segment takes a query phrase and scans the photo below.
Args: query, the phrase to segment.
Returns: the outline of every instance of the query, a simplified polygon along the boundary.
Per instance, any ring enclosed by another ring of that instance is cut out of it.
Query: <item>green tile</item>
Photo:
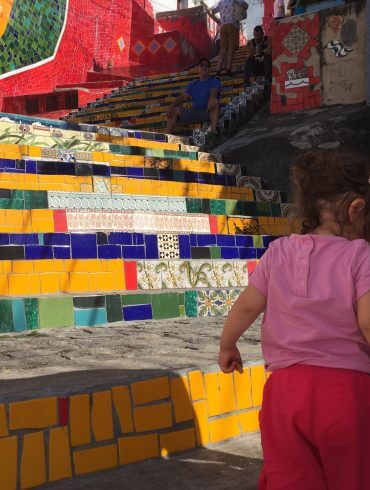
[[[25,209],[48,209],[48,201],[47,192],[45,191],[24,191]]]
[[[121,296],[121,300],[122,306],[136,305],[141,304],[151,304],[151,296],[153,295],[147,294],[126,294],[128,295],[123,295]]]
[[[198,315],[197,300],[197,291],[185,291],[185,308],[186,316],[189,317],[197,317]]]
[[[243,202],[242,207],[242,214],[246,216],[255,216],[257,213],[257,207],[255,202]]]
[[[39,326],[38,300],[35,298],[27,298],[24,300],[25,306],[25,311],[27,327],[28,330],[33,330],[38,328]]]
[[[202,213],[202,199],[194,198],[186,198],[186,208],[188,213]]]
[[[281,217],[281,208],[280,203],[270,203],[271,215],[271,216],[276,217]]]
[[[12,309],[11,301],[9,300],[0,300],[0,333],[14,332],[14,327]]]
[[[237,214],[237,205],[238,201],[236,200],[227,200],[225,201],[226,209],[226,214],[229,215]]]
[[[219,247],[209,247],[210,251],[210,255],[212,259],[217,259],[221,258],[221,248]]]
[[[179,316],[179,306],[178,302],[177,293],[163,293],[159,294],[152,294],[152,301],[153,319],[158,319],[175,318]]]
[[[253,247],[256,248],[264,248],[262,237],[261,235],[253,235]]]
[[[258,216],[270,216],[270,203],[268,202],[256,202]]]
[[[73,300],[73,306],[76,308],[85,309],[90,308],[94,309],[95,308],[105,308],[105,296],[86,296],[84,297],[74,297]]]
[[[185,172],[181,170],[177,170],[173,171],[173,177],[174,181],[179,182],[185,182]]]
[[[11,207],[12,199],[0,198],[0,209],[10,209]]]
[[[13,320],[14,326],[14,331],[19,332],[23,331],[27,329],[24,300],[22,299],[14,299],[11,301],[12,305]]]
[[[107,298],[106,299],[107,319],[108,323],[120,321],[124,320],[123,319],[122,307],[121,300],[121,296],[119,295],[109,295],[105,297]]]
[[[210,206],[210,200],[208,199],[202,199],[202,213],[209,214],[211,213]]]
[[[41,328],[66,327],[75,325],[74,324],[73,298],[71,297],[61,298],[39,298],[39,305],[40,327]]]
[[[184,305],[185,298],[185,294],[183,293],[177,293],[178,295],[178,304],[180,305]]]
[[[20,210],[25,208],[25,204],[23,200],[15,199],[17,200],[11,200],[10,209]]]
[[[210,202],[210,213],[216,215],[225,215],[226,213],[226,207],[225,200],[215,200],[211,199]]]
[[[185,306],[183,305],[179,305],[179,315],[182,317],[186,316],[185,310]]]
[[[14,200],[24,200],[24,192],[26,191],[16,189],[11,191],[11,199]]]

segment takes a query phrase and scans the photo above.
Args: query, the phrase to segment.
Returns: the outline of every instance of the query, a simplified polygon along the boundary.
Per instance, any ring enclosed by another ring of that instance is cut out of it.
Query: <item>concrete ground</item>
[[[118,469],[48,485],[41,487],[46,490],[157,490],[196,490],[211,489],[218,490],[242,488],[244,490],[256,490],[259,475],[262,465],[262,458],[259,433],[253,433],[215,445],[179,454],[168,459],[162,459],[148,460],[143,462],[122,467]]]

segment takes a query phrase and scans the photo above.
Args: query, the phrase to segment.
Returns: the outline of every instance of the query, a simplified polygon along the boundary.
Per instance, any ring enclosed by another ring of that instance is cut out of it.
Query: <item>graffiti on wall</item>
[[[28,69],[32,66],[38,66],[55,58],[66,24],[69,0],[61,0],[57,2],[50,0],[44,0],[38,3],[31,0],[0,0],[0,9],[2,15],[0,19],[0,79],[19,73]]]
[[[366,21],[365,3],[356,10],[349,7],[341,14],[323,16],[322,46],[324,47],[322,65],[323,87],[323,101],[325,105],[357,103],[366,100]]]

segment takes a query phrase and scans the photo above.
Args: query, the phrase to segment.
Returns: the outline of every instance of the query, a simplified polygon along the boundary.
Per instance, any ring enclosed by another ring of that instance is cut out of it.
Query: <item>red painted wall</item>
[[[95,67],[120,66],[126,64],[129,58],[130,44],[138,35],[137,31],[143,29],[142,19],[145,19],[144,26],[153,32],[154,27],[153,10],[149,0],[70,0],[69,5],[67,24],[55,59],[39,67],[32,68],[22,73],[0,80],[0,110],[2,105],[1,96],[33,93],[51,91],[57,85],[77,82],[86,80],[87,72]],[[124,41],[124,46],[119,44],[119,40]],[[132,23],[134,13],[135,19]],[[143,8],[145,3],[145,12]]]

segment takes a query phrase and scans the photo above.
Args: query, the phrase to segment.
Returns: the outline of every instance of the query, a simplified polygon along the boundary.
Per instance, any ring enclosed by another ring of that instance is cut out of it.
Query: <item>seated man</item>
[[[256,26],[253,32],[254,38],[247,43],[247,59],[245,63],[244,80],[246,86],[249,86],[251,82],[254,82],[257,76],[264,76],[267,83],[271,84],[272,78],[272,56],[271,41],[264,33],[262,26]]]
[[[218,79],[210,76],[210,70],[211,64],[208,58],[202,58],[199,63],[199,79],[190,83],[187,87],[185,92],[180,95],[172,102],[167,111],[167,124],[166,129],[167,133],[171,133],[178,122],[188,123],[211,122],[211,134],[217,136],[217,125],[219,114],[219,107],[220,83]],[[187,109],[181,107],[187,100],[192,99],[192,109]]]

